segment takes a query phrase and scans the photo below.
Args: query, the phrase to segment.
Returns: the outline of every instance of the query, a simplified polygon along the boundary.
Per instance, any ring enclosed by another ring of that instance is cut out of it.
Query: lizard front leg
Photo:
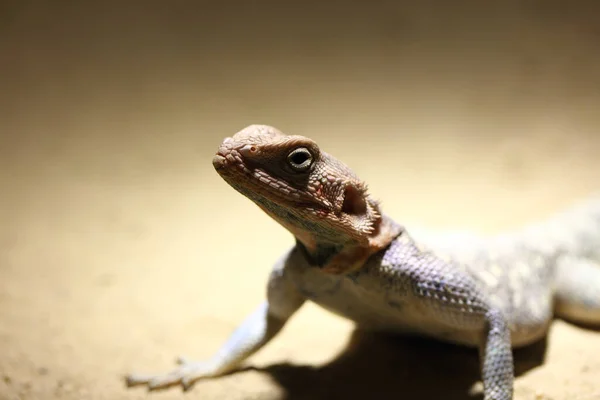
[[[484,331],[484,337],[480,349],[480,359],[485,400],[511,400],[513,397],[514,368],[510,334],[509,328],[505,318],[500,311],[491,310],[486,313],[486,327]]]
[[[484,400],[511,400],[513,395],[514,372],[510,330],[506,315],[491,300],[482,284],[456,263],[444,261],[430,252],[422,252],[406,238],[395,241],[384,257],[377,275],[383,275],[385,286],[399,303],[411,304],[433,328],[423,327],[424,333],[439,334],[439,330],[450,328],[449,338],[455,341],[478,346],[480,354],[481,377],[484,385]]]
[[[464,290],[464,285],[456,298],[447,292],[443,294],[440,293],[431,305],[436,319],[452,328],[459,329],[467,334],[470,330],[473,334],[473,338],[479,349],[481,376],[484,388],[484,400],[513,400],[514,368],[511,341],[511,333],[506,318],[502,312],[484,303],[477,293],[469,290]],[[462,307],[456,303],[468,302],[477,306],[471,307]],[[431,301],[428,297],[425,301]]]
[[[469,330],[475,334],[474,338],[478,344],[480,361],[481,377],[484,388],[484,400],[513,400],[514,369],[510,330],[506,318],[501,311],[482,302],[477,297],[478,293],[465,290],[458,297],[470,298],[470,302],[475,304],[479,303],[481,307],[456,307],[457,299],[446,293],[446,297],[440,294],[439,298],[448,300],[436,300],[435,310],[439,320],[456,329]]]
[[[514,369],[510,330],[506,317],[502,311],[491,305],[478,289],[474,281],[466,275],[445,271],[444,275],[447,280],[445,284],[439,284],[425,283],[429,288],[429,292],[423,292],[434,316],[437,320],[446,324],[450,327],[475,334],[474,338],[479,348],[481,376],[484,388],[484,400],[512,400],[513,396],[514,374]]]
[[[179,384],[187,391],[197,380],[204,378],[218,377],[234,370],[246,359],[265,345],[281,330],[289,318],[298,310],[305,300],[288,279],[285,272],[286,265],[291,263],[291,252],[276,264],[270,276],[267,291],[267,300],[260,305],[235,331],[231,336],[212,358],[204,361],[188,361],[182,358],[178,360],[180,366],[167,373],[154,375],[144,374],[131,374],[126,377],[126,384],[130,386],[145,385],[151,390],[160,389]]]

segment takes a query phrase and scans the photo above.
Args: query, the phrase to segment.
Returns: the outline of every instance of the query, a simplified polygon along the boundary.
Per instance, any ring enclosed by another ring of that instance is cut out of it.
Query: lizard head
[[[303,136],[285,135],[273,127],[262,125],[251,125],[223,141],[213,160],[213,165],[222,178],[235,189],[250,199],[288,230],[310,250],[323,243],[341,246],[350,245],[368,247],[371,239],[380,231],[381,216],[378,203],[368,194],[366,185],[344,164],[320,149],[314,141]]]

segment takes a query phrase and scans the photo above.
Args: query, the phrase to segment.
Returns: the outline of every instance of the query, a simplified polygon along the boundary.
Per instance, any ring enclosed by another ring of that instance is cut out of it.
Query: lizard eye
[[[294,150],[288,154],[287,160],[290,166],[296,171],[303,172],[309,169],[313,161],[313,157],[309,150],[305,148],[301,147]]]

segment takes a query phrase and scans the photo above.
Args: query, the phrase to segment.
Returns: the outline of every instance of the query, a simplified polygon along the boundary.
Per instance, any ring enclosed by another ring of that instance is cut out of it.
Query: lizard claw
[[[177,357],[176,362],[178,365],[183,365],[191,363],[189,362],[191,361],[187,358],[182,356],[178,356],[180,357]]]
[[[181,386],[182,384],[183,391],[187,391],[191,389],[194,383],[195,382],[186,377],[184,377],[181,381]]]
[[[204,378],[211,377],[216,375],[216,370],[211,363],[205,362],[191,362],[187,359],[183,357],[178,357],[177,362],[180,366],[165,374],[153,375],[131,374],[125,377],[127,387],[146,385],[149,391],[153,391],[163,389],[177,385],[181,385],[184,391],[189,390],[197,380]]]
[[[127,387],[131,387],[146,384],[151,378],[136,374],[132,374],[125,376],[125,382]]]

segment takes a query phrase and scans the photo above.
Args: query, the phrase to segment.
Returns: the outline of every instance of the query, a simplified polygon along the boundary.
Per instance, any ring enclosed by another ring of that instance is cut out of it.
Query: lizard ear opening
[[[358,189],[353,185],[348,185],[345,189],[344,195],[344,199],[341,210],[345,213],[351,215],[361,215],[365,213],[367,209],[366,201],[364,197],[363,192]]]

